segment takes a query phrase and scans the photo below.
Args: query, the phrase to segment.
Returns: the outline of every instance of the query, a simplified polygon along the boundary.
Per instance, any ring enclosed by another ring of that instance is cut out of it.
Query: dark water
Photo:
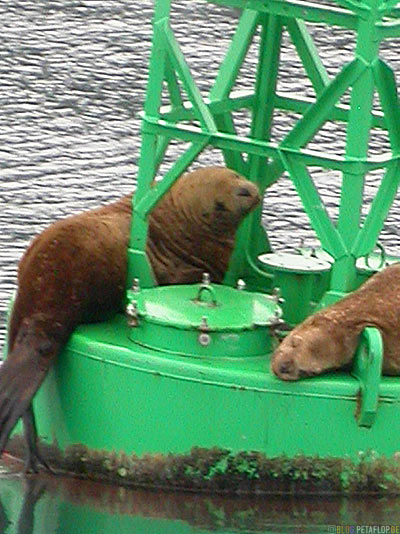
[[[31,238],[53,220],[104,203],[131,190],[135,184],[139,146],[139,113],[143,104],[151,30],[152,2],[123,0],[2,0],[0,6],[0,338],[4,336],[5,309],[15,285],[17,263]],[[352,501],[340,499],[228,499],[139,492],[53,478],[25,480],[4,475],[0,480],[0,533],[161,532],[341,532],[331,528],[343,525],[400,525],[399,501],[395,499]],[[237,16],[236,12],[207,4],[202,0],[175,2],[174,28],[201,90],[206,93],[228,45]],[[315,244],[315,238],[289,180],[284,178],[268,192],[264,207],[264,221],[273,245],[279,249],[294,249],[304,237],[308,244]],[[313,31],[329,73],[334,74],[344,62],[350,60],[355,45],[352,34],[336,28],[330,31],[314,25]],[[312,89],[305,79],[301,65],[289,40],[285,37],[279,90],[284,93],[297,92],[312,96]],[[313,177],[332,216],[337,212],[339,184],[337,173],[315,169]],[[335,153],[343,150],[345,136],[340,127],[328,124],[309,145]],[[400,254],[397,224],[400,206],[396,200],[381,238],[390,253]],[[280,141],[296,119],[295,114],[278,114],[273,123],[273,140]],[[257,57],[251,48],[238,85],[240,89],[252,87]],[[400,71],[398,43],[394,41],[384,47],[382,53],[394,68]],[[381,153],[389,148],[386,138],[378,130],[371,138],[370,153]],[[376,172],[368,176],[365,190],[366,204],[364,214],[375,193],[380,174]],[[219,153],[208,151],[199,158],[199,164],[222,164]],[[248,125],[247,113],[237,113],[238,130],[245,132]],[[171,162],[177,154],[172,150],[167,156]]]
[[[11,534],[186,534],[190,533],[207,534],[213,533],[228,534],[241,533],[286,534],[347,534],[380,534],[400,531],[400,510],[397,499],[392,498],[348,500],[344,498],[333,498],[257,497],[233,497],[145,491],[129,489],[74,479],[43,475],[25,478],[7,473],[0,468],[0,534]]]

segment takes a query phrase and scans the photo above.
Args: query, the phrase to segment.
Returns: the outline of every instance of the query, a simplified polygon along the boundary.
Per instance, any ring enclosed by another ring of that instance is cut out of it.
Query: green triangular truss
[[[129,257],[129,281],[138,276],[143,286],[155,284],[145,254],[148,214],[182,172],[190,166],[207,146],[221,150],[227,166],[233,168],[255,182],[264,191],[286,171],[293,182],[312,225],[324,248],[334,259],[332,289],[337,292],[349,291],[354,283],[355,260],[373,249],[396,193],[400,177],[399,161],[400,145],[400,112],[396,85],[392,70],[379,56],[380,42],[387,37],[400,36],[400,29],[394,2],[382,2],[377,10],[375,3],[341,0],[330,6],[275,0],[239,1],[243,10],[230,46],[222,63],[214,84],[207,97],[201,95],[169,24],[170,0],[158,0],[155,7],[153,49],[150,63],[148,91],[143,115],[142,146]],[[335,77],[329,77],[307,27],[307,21],[316,21],[352,29],[357,37],[354,59],[343,66]],[[260,226],[261,209],[243,223],[225,282],[233,285],[239,277],[261,276],[257,262],[257,254],[270,248]],[[276,92],[283,30],[288,33],[315,93],[313,100],[296,95],[283,95]],[[313,166],[340,171],[342,179],[338,222],[331,221],[308,171]],[[341,124],[347,138],[343,153],[329,153],[307,147],[329,120]],[[256,33],[260,33],[257,71],[254,89],[245,93],[235,90],[241,69]],[[385,173],[377,193],[363,224],[360,217],[364,179],[367,173],[375,169],[384,169]],[[152,187],[152,183],[171,139],[176,139],[189,143],[189,147],[178,159],[162,180]],[[271,126],[276,110],[295,112],[301,116],[281,142],[276,143],[271,140]],[[371,128],[379,128],[387,134],[391,150],[378,156],[367,155]],[[233,113],[245,109],[250,113],[249,135],[245,136],[237,134]],[[378,95],[381,109],[377,111],[373,108],[374,92]],[[213,2],[238,7],[239,0]],[[350,105],[342,105],[341,98],[350,92]],[[168,105],[162,105],[162,90],[167,94]],[[387,23],[383,16],[393,17]]]

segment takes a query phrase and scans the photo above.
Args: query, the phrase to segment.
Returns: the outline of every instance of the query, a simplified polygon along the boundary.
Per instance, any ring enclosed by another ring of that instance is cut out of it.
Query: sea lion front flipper
[[[24,470],[25,473],[36,473],[39,471],[38,467],[41,466],[51,473],[55,474],[48,464],[41,455],[38,448],[36,423],[33,410],[32,404],[31,402],[28,408],[22,417],[24,429],[24,434],[27,450],[27,456],[25,461]]]
[[[32,398],[40,386],[59,350],[61,342],[45,334],[36,320],[28,319],[23,321],[7,358],[0,368],[0,456],[4,450],[10,435],[18,420],[22,417],[27,425],[25,435],[27,439],[28,454],[34,452],[36,445],[36,432],[31,405]]]

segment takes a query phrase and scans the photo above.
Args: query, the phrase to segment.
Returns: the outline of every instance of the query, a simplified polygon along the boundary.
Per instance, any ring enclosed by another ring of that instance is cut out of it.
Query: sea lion
[[[36,432],[31,401],[56,357],[77,325],[84,322],[98,321],[121,309],[125,290],[127,267],[127,250],[130,228],[132,195],[127,195],[114,203],[58,221],[34,239],[19,264],[17,293],[10,321],[8,355],[0,370],[0,454],[2,453],[12,430],[19,418],[23,419],[28,452],[26,468],[36,470],[37,464],[42,462],[36,447]],[[237,228],[243,217],[259,203],[260,195],[257,186],[230,170],[220,167],[208,167],[188,173],[179,178],[150,214],[147,252],[156,280],[161,284],[191,283],[199,281],[203,272],[208,271],[213,282],[220,282],[227,268]]]
[[[297,380],[303,377],[318,375],[324,372],[348,366],[352,361],[361,333],[365,327],[372,326],[378,328],[382,336],[384,348],[383,373],[390,375],[400,375],[400,263],[395,263],[373,276],[358,289],[334,304],[316,313],[294,328],[278,347],[272,356],[271,369],[276,376],[283,380]]]

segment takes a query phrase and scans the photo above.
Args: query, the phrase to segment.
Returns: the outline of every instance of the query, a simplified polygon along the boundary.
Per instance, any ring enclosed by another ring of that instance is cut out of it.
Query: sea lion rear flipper
[[[3,452],[10,435],[19,418],[24,416],[29,408],[32,397],[40,385],[42,377],[35,377],[31,369],[24,365],[21,370],[20,362],[14,362],[11,358],[4,363],[0,369],[0,454]],[[31,431],[31,425],[28,425],[28,431]],[[28,443],[28,450],[32,447]]]

